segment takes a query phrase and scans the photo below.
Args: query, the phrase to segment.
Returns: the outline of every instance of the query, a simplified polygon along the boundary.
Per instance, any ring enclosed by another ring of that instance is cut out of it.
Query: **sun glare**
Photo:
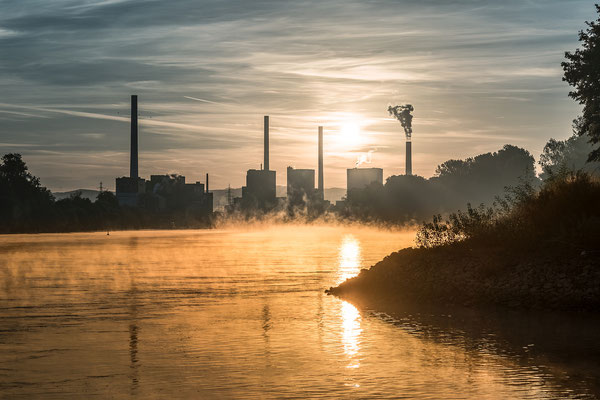
[[[360,136],[361,131],[360,124],[354,121],[349,121],[341,124],[340,129],[340,139],[343,143],[351,145],[355,145],[359,144],[361,139],[361,134]]]

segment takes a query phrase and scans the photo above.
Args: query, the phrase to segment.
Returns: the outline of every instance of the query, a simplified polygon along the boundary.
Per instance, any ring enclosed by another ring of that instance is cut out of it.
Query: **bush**
[[[560,244],[583,249],[598,246],[600,235],[600,196],[600,183],[584,172],[570,174],[561,179],[549,180],[537,191],[528,183],[512,188],[508,188],[508,194],[502,199],[497,199],[494,208],[486,208],[482,205],[473,209],[469,203],[466,212],[451,213],[447,220],[443,221],[441,215],[434,215],[432,222],[424,223],[417,232],[416,244],[421,247],[436,247],[467,240],[488,244],[502,242],[511,244],[515,247],[524,246],[534,246]]]
[[[466,212],[459,211],[455,213],[451,213],[447,220],[443,221],[440,214],[434,216],[432,222],[428,223],[424,223],[418,231],[416,237],[416,242],[418,246],[431,248],[464,240],[470,238],[483,236],[489,233],[492,229],[496,222],[496,214],[493,208],[486,208],[482,203],[478,208],[473,208],[469,202]]]

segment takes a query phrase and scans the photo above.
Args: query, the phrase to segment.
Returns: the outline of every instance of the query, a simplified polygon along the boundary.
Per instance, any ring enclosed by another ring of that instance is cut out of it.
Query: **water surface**
[[[357,274],[391,252],[412,244],[413,233],[351,227],[278,226],[236,229],[189,231],[149,231],[33,235],[0,236],[0,394],[8,398],[128,397],[151,398],[185,397],[204,398],[476,398],[594,398],[594,374],[572,377],[568,365],[545,363],[541,357],[527,357],[502,349],[491,333],[480,339],[454,328],[426,329],[423,320],[408,313],[403,318],[356,306],[323,293],[325,289]],[[590,360],[581,368],[597,371],[597,361]],[[453,318],[442,313],[436,317]]]

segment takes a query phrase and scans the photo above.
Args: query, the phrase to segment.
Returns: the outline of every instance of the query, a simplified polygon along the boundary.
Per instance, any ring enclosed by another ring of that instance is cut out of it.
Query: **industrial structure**
[[[137,206],[139,195],[145,192],[145,180],[139,178],[138,167],[138,99],[137,95],[131,95],[130,140],[130,172],[129,177],[124,177],[116,178],[116,196],[120,205],[124,205],[133,207]]]
[[[406,138],[406,164],[405,175],[412,175],[412,145],[411,141],[412,135],[412,121],[413,117],[411,113],[414,109],[413,105],[407,104],[405,105],[389,106],[388,109],[389,114],[394,116],[401,124],[405,132]]]
[[[329,202],[324,200],[324,182],[323,159],[323,126],[318,126],[318,185],[315,190],[315,169],[296,169],[292,167],[287,167],[287,197],[288,211],[293,213],[296,208],[301,208],[306,207],[309,214],[317,215],[321,213],[329,206]]]
[[[302,206],[314,201],[317,194],[315,190],[315,173],[314,169],[295,169],[289,166],[287,168],[287,197],[288,205],[293,207]]]
[[[264,211],[269,211],[277,206],[276,187],[276,171],[269,169],[269,116],[264,116],[264,161],[263,168],[259,170],[255,169],[251,169],[247,171],[246,180],[246,186],[242,186],[242,197],[234,200],[234,202],[240,205],[243,210],[252,210],[256,209]]]
[[[352,168],[347,170],[347,193],[349,197],[351,191],[355,189],[363,189],[367,187],[373,183],[383,184],[383,168]]]
[[[199,182],[187,183],[184,176],[174,174],[152,175],[148,181],[139,177],[138,152],[138,97],[131,95],[130,176],[116,178],[116,197],[121,206],[139,207],[157,212],[170,211],[183,211],[185,215],[208,216],[213,213],[213,194],[209,192],[209,177],[207,173],[205,184]],[[270,169],[270,133],[269,116],[264,116],[264,134],[263,139],[264,159],[260,169],[249,169],[246,174],[246,184],[242,187],[241,196],[233,199],[229,188],[226,211],[231,212],[238,210],[267,212],[276,209],[281,209],[286,199],[277,198],[276,171]],[[288,210],[294,214],[300,209],[307,211],[309,215],[318,215],[332,206],[324,198],[323,126],[318,126],[318,158],[316,182],[314,169],[300,169],[287,166],[287,200]],[[347,169],[347,190],[346,199],[350,200],[363,189],[373,184],[383,185],[383,168],[355,168]],[[412,175],[412,161],[411,146],[413,106],[408,104],[388,107],[388,112],[400,121],[406,134],[406,175]],[[346,201],[338,201],[335,208],[339,210],[347,206]]]
[[[138,162],[138,95],[131,95],[131,102],[130,173],[129,177],[122,177],[116,178],[116,196],[120,206],[140,207],[150,211],[159,212],[179,211],[191,216],[200,217],[209,217],[213,212],[213,194],[208,192],[208,173],[206,177],[206,186],[200,182],[186,183],[184,176],[174,174],[158,175],[152,175],[148,181],[139,177]]]
[[[323,159],[323,126],[319,126],[318,129],[318,196],[320,201],[324,201],[324,182]]]

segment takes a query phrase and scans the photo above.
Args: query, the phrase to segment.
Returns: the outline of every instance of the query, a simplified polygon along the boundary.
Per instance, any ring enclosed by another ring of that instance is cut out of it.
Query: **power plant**
[[[213,194],[208,192],[208,174],[206,174],[206,186],[200,182],[190,183],[185,183],[185,176],[173,174],[157,175],[152,175],[148,181],[139,177],[138,162],[138,95],[131,95],[131,113],[130,158],[130,176],[116,178],[116,198],[121,206],[140,207],[156,212],[179,210],[190,216],[201,217],[209,217],[213,212]]]
[[[264,159],[260,169],[249,169],[246,174],[246,184],[242,188],[240,197],[229,199],[226,210],[230,212],[235,210],[248,211],[259,210],[265,213],[287,203],[288,210],[305,209],[321,213],[331,206],[324,198],[324,183],[323,126],[318,126],[318,138],[317,185],[315,189],[315,169],[304,169],[287,166],[287,198],[277,198],[276,171],[270,169],[270,119],[268,115],[263,118],[263,139]],[[186,184],[184,176],[174,174],[152,175],[148,181],[139,177],[138,153],[139,137],[138,108],[138,95],[131,95],[130,176],[116,178],[116,196],[120,206],[141,207],[159,212],[163,210],[182,210],[189,214],[199,216],[210,216],[213,212],[213,194],[209,192],[209,176],[207,172],[205,184],[198,182]],[[383,185],[383,168],[358,168],[362,161],[354,168],[347,169],[347,199],[352,199],[358,190],[364,189],[373,184]],[[411,146],[413,105],[407,104],[388,107],[388,112],[400,121],[406,135],[406,175],[412,175],[412,150]],[[344,201],[336,202],[336,208],[343,207]]]
[[[247,171],[246,180],[246,186],[242,186],[242,197],[234,200],[234,204],[239,204],[244,210],[255,209],[259,209],[263,211],[269,211],[277,206],[276,189],[276,171],[269,170],[269,116],[264,116],[264,159],[263,168],[259,170],[251,169]]]

